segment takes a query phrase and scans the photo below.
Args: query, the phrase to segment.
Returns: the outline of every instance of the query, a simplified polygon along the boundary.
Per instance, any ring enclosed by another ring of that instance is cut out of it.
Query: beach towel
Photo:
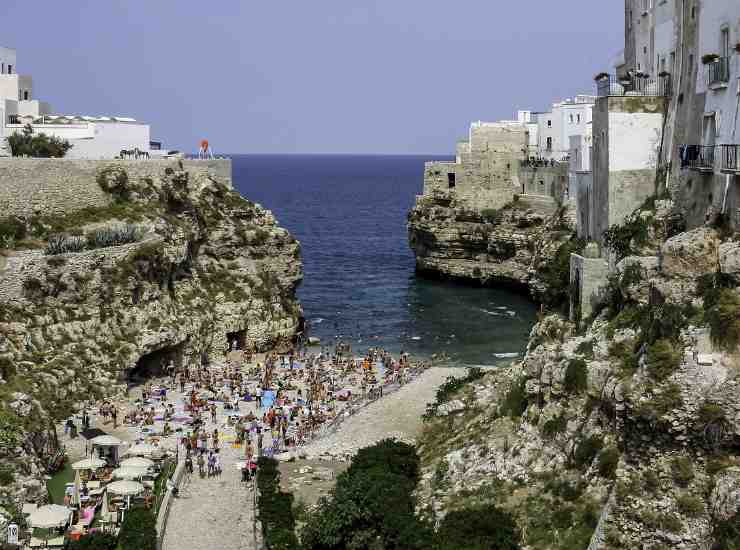
[[[272,390],[264,390],[262,398],[262,409],[269,409],[274,404],[276,396],[276,392]]]

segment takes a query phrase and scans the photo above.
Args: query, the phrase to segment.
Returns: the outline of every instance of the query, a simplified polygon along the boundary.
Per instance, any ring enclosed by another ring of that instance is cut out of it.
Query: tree
[[[492,503],[478,507],[450,512],[443,520],[436,535],[437,542],[435,546],[435,550],[456,550],[462,548],[469,550],[518,550],[520,546],[520,536],[513,519],[509,514],[496,508]]]
[[[126,516],[122,525],[119,537],[119,544],[120,550],[155,550],[157,537],[156,525],[156,521],[152,513],[148,510],[144,508],[132,508],[126,512]]]
[[[97,533],[96,533],[82,537],[76,541],[71,541],[68,547],[68,550],[116,550],[117,540],[115,536],[111,534]]]
[[[31,125],[27,124],[20,134],[16,133],[8,137],[8,140],[13,156],[17,157],[22,156],[27,156],[37,158],[62,158],[73,146],[67,141],[54,136],[48,136],[43,133],[35,134]]]

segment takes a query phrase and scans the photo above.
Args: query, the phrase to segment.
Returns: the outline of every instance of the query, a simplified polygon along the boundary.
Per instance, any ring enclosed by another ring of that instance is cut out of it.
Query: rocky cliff
[[[533,328],[524,361],[486,375],[440,406],[427,425],[421,448],[425,473],[419,492],[423,513],[438,517],[461,506],[483,501],[494,502],[514,516],[528,548],[597,549],[615,548],[678,549],[736,548],[740,538],[740,363],[736,348],[740,339],[740,247],[732,236],[709,226],[678,234],[670,218],[670,201],[660,201],[654,211],[646,208],[609,233],[612,246],[620,252],[601,307],[578,327],[557,314],[545,317]]]
[[[572,240],[574,228],[569,205],[559,206],[549,197],[515,196],[515,200],[498,210],[473,208],[450,193],[419,196],[408,217],[409,243],[416,257],[417,272],[426,276],[448,278],[486,285],[490,284],[509,285],[523,289],[539,301],[551,303],[561,300],[561,291],[568,283],[552,270],[559,252],[562,260],[560,268],[564,277],[570,252],[584,245]]]
[[[227,183],[199,171],[195,176],[176,164],[151,177],[130,177],[124,164],[114,163],[99,170],[96,183],[110,199],[108,206],[90,207],[53,216],[40,214],[0,220],[0,320],[0,504],[7,508],[46,492],[40,477],[57,445],[53,425],[87,401],[122,392],[130,379],[150,375],[169,362],[195,364],[222,356],[230,345],[266,349],[294,336],[302,314],[294,292],[303,277],[299,242],[277,224],[271,213],[238,195]]]

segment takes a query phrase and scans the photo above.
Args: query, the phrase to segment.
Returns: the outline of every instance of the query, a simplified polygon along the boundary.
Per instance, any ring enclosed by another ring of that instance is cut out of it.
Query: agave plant
[[[86,247],[86,241],[83,237],[77,236],[70,236],[62,234],[58,234],[49,236],[45,253],[47,255],[54,255],[78,252],[83,251]]]
[[[135,242],[141,239],[141,232],[137,226],[130,224],[125,225],[105,227],[87,234],[87,244],[90,249],[111,247]]]

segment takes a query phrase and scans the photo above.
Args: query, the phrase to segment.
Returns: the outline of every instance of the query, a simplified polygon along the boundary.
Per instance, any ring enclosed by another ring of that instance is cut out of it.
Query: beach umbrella
[[[103,495],[103,501],[101,509],[101,518],[107,520],[109,515],[108,494],[106,490]]]
[[[123,460],[120,464],[121,467],[146,468],[154,466],[154,461],[146,458],[140,457],[134,457]]]
[[[113,436],[105,434],[106,435],[101,435],[94,438],[90,441],[93,445],[102,446],[117,446],[122,444],[121,440]]]
[[[116,469],[112,473],[113,477],[117,479],[123,479],[130,480],[139,479],[144,476],[147,472],[147,467],[121,467]]]
[[[72,506],[80,506],[81,503],[80,498],[81,479],[80,478],[80,470],[76,470],[75,475],[73,491],[72,500]]]
[[[110,493],[123,496],[131,496],[141,494],[144,490],[144,486],[139,482],[128,480],[122,480],[111,483],[107,486],[107,489]]]
[[[153,454],[156,449],[154,446],[147,443],[140,443],[134,445],[125,452],[126,456],[149,456]]]
[[[48,529],[65,525],[70,519],[72,512],[69,508],[55,504],[51,504],[40,507],[27,517],[28,524],[35,528],[39,528]]]
[[[100,468],[106,465],[105,461],[95,457],[91,457],[75,462],[70,466],[75,470],[92,470]]]

